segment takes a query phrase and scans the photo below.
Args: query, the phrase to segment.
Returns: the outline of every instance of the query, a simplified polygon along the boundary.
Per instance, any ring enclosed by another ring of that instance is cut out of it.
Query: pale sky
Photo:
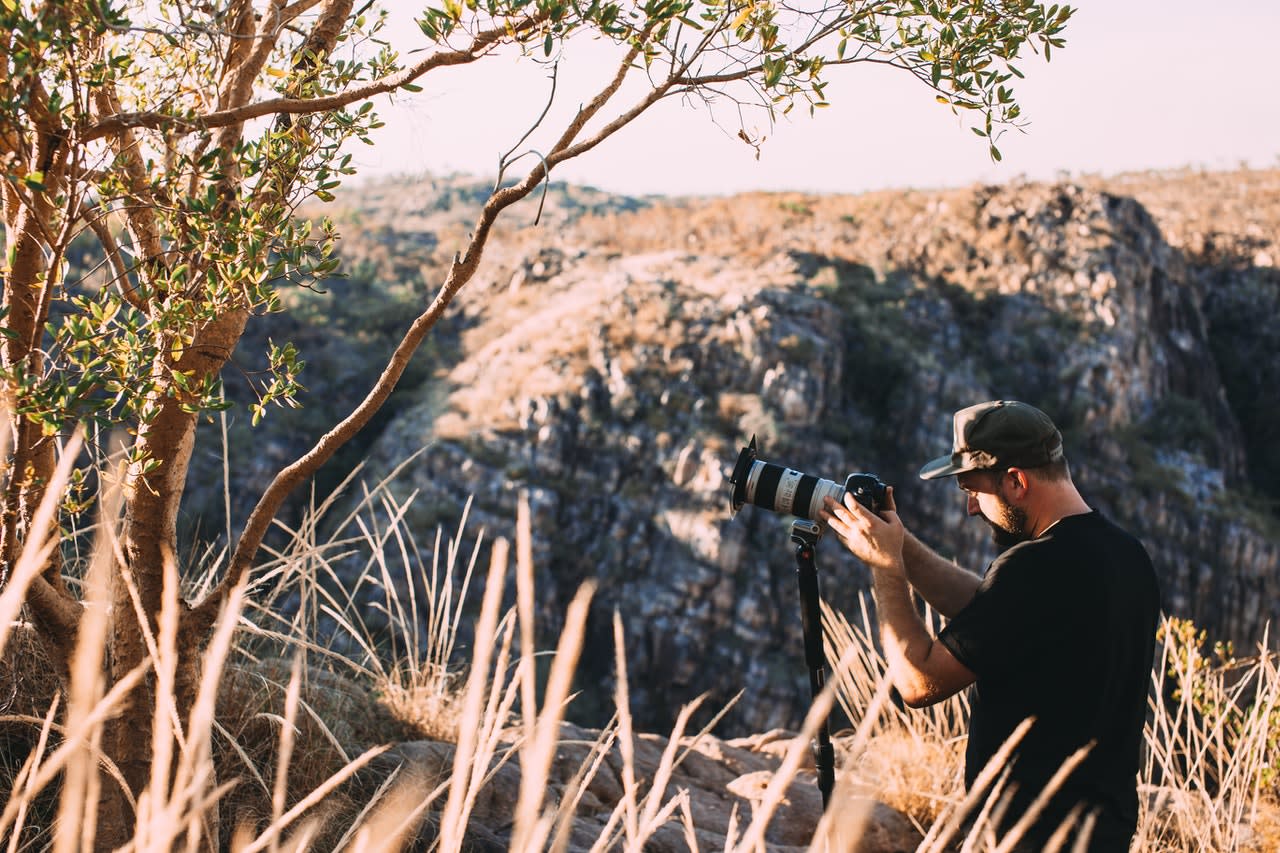
[[[904,72],[864,64],[828,70],[830,107],[811,118],[799,109],[770,128],[762,115],[747,124],[766,138],[758,161],[751,148],[735,138],[738,117],[725,106],[718,128],[703,106],[663,103],[592,151],[557,168],[552,177],[624,193],[701,194],[759,190],[854,192],[883,188],[936,187],[1075,174],[1178,168],[1280,167],[1279,0],[1082,0],[1066,31],[1067,47],[1048,62],[1031,55],[1018,64],[1027,77],[1014,88],[1029,124],[1025,134],[1010,130],[1000,142],[1004,162],[992,163],[984,144],[933,98],[933,93]],[[374,102],[387,126],[375,133],[376,146],[352,148],[362,178],[460,171],[492,177],[500,154],[513,146],[545,106],[548,87],[545,69],[527,59],[494,57],[472,66],[435,71],[423,78],[424,92]],[[570,114],[611,71],[599,43],[570,43],[562,59],[553,119]],[[393,41],[405,51],[418,33],[407,10],[419,4],[391,0],[397,15]],[[546,132],[529,143],[535,148],[549,143]]]

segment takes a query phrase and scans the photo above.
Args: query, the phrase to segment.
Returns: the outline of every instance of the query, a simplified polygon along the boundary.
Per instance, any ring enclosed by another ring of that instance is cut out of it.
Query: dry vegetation
[[[594,848],[640,850],[659,828],[674,821],[694,849],[699,844],[686,794],[667,785],[689,742],[683,711],[650,780],[638,772],[621,652],[615,719],[586,750],[567,794],[553,800],[546,793],[565,714],[572,716],[570,686],[593,589],[586,585],[571,602],[550,666],[536,667],[532,630],[535,605],[528,506],[523,503],[517,525],[514,607],[503,608],[509,543],[494,542],[485,582],[472,584],[478,551],[438,535],[427,554],[420,552],[384,482],[337,529],[358,529],[356,537],[319,539],[317,518],[334,507],[319,506],[249,589],[237,590],[208,651],[208,674],[192,719],[180,721],[158,710],[152,784],[136,803],[135,852],[197,849],[206,844],[237,851],[463,849],[483,830],[478,809],[505,763],[518,763],[523,772],[503,808],[511,820],[502,840],[513,850],[567,850],[576,812],[605,752],[616,750],[623,756],[622,791]],[[1208,654],[1192,625],[1166,622],[1153,692],[1138,849],[1157,851],[1257,851],[1277,849],[1274,760],[1280,680],[1273,654],[1237,659],[1225,648]],[[920,850],[1005,850],[1016,838],[991,839],[982,824],[961,839],[960,816],[969,807],[987,813],[1001,790],[995,771],[968,797],[959,785],[967,704],[961,695],[922,712],[893,706],[865,610],[855,622],[828,611],[825,624],[836,675],[749,814],[730,834],[726,850],[757,851],[788,784],[808,759],[808,739],[835,701],[860,726],[839,739],[842,771],[836,797],[867,793],[905,812],[925,837]],[[0,722],[5,797],[0,815],[0,836],[7,852],[91,849],[98,786],[116,784],[93,747],[103,720],[119,703],[119,691],[101,692],[101,620],[88,618],[67,694],[61,695],[19,619],[22,571],[0,596],[0,658],[7,694]],[[427,737],[447,741],[432,772],[391,773],[382,754],[393,744]],[[113,557],[113,525],[102,522],[81,582],[92,615]],[[176,570],[147,674],[171,684]],[[854,809],[835,809],[818,826],[815,847],[846,849],[860,830]],[[362,582],[379,596],[372,610],[364,588],[337,593],[329,580],[338,560],[365,560]],[[483,589],[483,603],[472,621],[464,604],[472,587]],[[458,636],[472,637],[466,670],[457,669]],[[615,618],[615,643],[626,642]],[[424,631],[413,613],[428,613]]]

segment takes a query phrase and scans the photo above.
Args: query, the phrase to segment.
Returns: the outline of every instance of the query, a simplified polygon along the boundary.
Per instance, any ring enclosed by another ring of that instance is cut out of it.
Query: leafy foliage
[[[1213,721],[1212,735],[1203,754],[1189,756],[1189,760],[1203,763],[1210,786],[1220,785],[1238,753],[1243,754],[1247,741],[1261,739],[1260,744],[1247,744],[1258,751],[1257,785],[1272,789],[1277,783],[1277,762],[1280,758],[1280,709],[1274,689],[1264,689],[1269,672],[1259,664],[1267,664],[1265,657],[1239,658],[1232,643],[1222,641],[1208,642],[1207,633],[1188,619],[1171,618],[1159,626],[1158,639],[1165,643],[1167,674],[1172,680],[1172,699],[1187,705],[1199,720]],[[1189,727],[1197,723],[1189,718],[1184,724]],[[1187,738],[1188,749],[1195,740]]]

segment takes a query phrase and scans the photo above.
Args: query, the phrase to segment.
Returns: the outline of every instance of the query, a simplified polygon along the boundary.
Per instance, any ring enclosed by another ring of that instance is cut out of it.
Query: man
[[[1071,480],[1058,430],[1044,412],[1017,401],[990,401],[955,413],[953,452],[923,466],[922,479],[953,477],[966,496],[968,515],[979,515],[990,525],[1001,552],[982,578],[939,556],[903,528],[890,492],[879,516],[846,495],[843,506],[829,499],[822,519],[871,570],[882,642],[894,686],[911,707],[928,706],[976,683],[966,755],[965,785],[970,788],[983,768],[1024,719],[1033,721],[1011,758],[1011,798],[999,829],[1009,831],[1064,763],[1083,746],[1087,751],[1034,823],[1018,849],[1039,850],[1059,826],[1074,815],[1076,832],[1092,822],[1088,851],[1127,851],[1137,822],[1136,781],[1160,596],[1152,563],[1142,544],[1087,505]],[[908,584],[951,621],[934,639],[916,612]]]

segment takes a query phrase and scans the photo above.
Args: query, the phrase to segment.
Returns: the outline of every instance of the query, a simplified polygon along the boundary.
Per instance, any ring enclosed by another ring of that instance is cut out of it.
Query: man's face
[[[1003,495],[1007,471],[968,471],[957,476],[957,484],[967,495],[967,511],[970,516],[980,515],[991,528],[992,539],[1001,552],[1031,537],[1027,534],[1027,513],[1021,508],[1010,504]]]

